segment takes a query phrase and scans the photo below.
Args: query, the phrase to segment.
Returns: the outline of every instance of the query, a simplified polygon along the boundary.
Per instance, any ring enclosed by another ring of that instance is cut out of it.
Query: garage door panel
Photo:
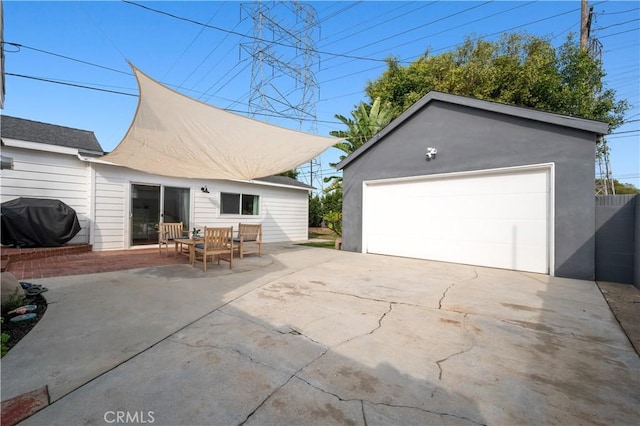
[[[548,169],[445,178],[369,184],[365,187],[364,224],[363,232],[366,252],[375,253],[547,273],[549,268],[549,186]]]

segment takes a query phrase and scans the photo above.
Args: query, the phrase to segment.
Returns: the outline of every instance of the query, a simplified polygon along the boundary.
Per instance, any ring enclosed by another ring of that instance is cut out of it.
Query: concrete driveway
[[[233,272],[224,264],[205,273],[184,265],[41,280],[48,288],[49,307],[42,321],[2,361],[2,400],[47,385],[53,403],[22,423],[29,425],[59,425],[143,423],[163,425],[366,424],[636,424],[640,416],[640,362],[594,282],[469,266],[343,252],[290,245],[269,245],[263,258],[251,256],[234,263]]]

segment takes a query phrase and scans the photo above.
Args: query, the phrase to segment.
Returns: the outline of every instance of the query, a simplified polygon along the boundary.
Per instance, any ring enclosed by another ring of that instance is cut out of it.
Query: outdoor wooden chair
[[[166,254],[168,257],[168,245],[173,242],[174,246],[174,253],[175,251],[175,239],[184,237],[183,222],[178,223],[159,223],[159,227],[158,231],[159,235],[159,253],[161,254],[162,250],[162,246],[165,245]]]
[[[246,251],[247,245],[257,246],[259,257],[262,253],[262,224],[246,224],[240,223],[239,226],[237,238],[233,238],[238,248],[240,258],[244,258],[244,254],[253,253]]]
[[[230,269],[232,268],[233,254],[233,227],[223,228],[212,228],[204,227],[203,243],[195,244],[193,248],[193,256],[191,256],[191,263],[194,267],[197,260],[201,259],[203,264],[203,271],[206,272],[207,264],[207,259],[211,256],[212,260],[217,257],[218,265],[220,264],[220,259],[228,261]],[[227,258],[222,258],[222,255],[228,255]]]

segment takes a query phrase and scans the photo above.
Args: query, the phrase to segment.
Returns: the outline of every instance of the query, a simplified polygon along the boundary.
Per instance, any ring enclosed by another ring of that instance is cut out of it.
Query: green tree
[[[322,211],[323,215],[329,212],[342,212],[342,198],[343,196],[341,187],[335,190],[324,194],[322,198]]]
[[[292,178],[297,180],[298,174],[299,176],[299,172],[297,169],[293,169],[279,174],[279,176],[284,176]]]
[[[613,183],[615,192],[615,194],[636,194],[640,193],[640,189],[639,189],[632,184],[628,183],[619,182],[617,179],[613,179]],[[598,179],[596,179],[596,184],[602,182]]]
[[[386,126],[392,119],[392,111],[390,105],[382,103],[380,98],[375,98],[372,104],[368,104],[362,101],[351,113],[352,118],[348,118],[337,113],[334,117],[342,122],[348,128],[345,130],[330,131],[330,135],[345,139],[333,146],[345,153],[339,157],[341,162],[348,155],[352,153],[365,143]],[[341,188],[342,176],[331,176],[324,178],[324,183],[331,182],[331,185],[324,191],[329,192]],[[336,167],[338,163],[329,163],[331,167]]]
[[[308,224],[309,227],[320,227],[323,219],[323,211],[321,199],[318,195],[309,195],[309,207],[308,211],[309,215]]]
[[[632,184],[628,183],[619,182],[618,180],[614,179],[613,181],[614,185],[614,189],[616,194],[636,194],[640,193],[640,189],[639,189]]]
[[[601,63],[582,50],[570,35],[562,46],[555,49],[547,39],[518,33],[504,35],[496,42],[467,38],[463,44],[452,51],[434,55],[427,52],[408,66],[401,66],[395,58],[387,59],[387,68],[379,79],[367,83],[366,92],[371,99],[378,99],[391,106],[394,119],[431,90],[438,91],[549,111],[562,114],[607,122],[612,130],[621,124],[629,103],[616,100],[615,91],[604,88],[603,79],[605,75]]]

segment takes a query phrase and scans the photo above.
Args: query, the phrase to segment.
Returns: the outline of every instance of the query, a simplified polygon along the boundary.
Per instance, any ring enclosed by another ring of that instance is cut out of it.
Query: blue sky
[[[214,1],[178,2],[137,2],[155,11],[121,1],[41,2],[4,0],[4,41],[22,46],[5,44],[6,66],[6,96],[3,114],[94,131],[104,150],[112,150],[124,136],[135,113],[137,86],[126,61],[130,61],[151,77],[190,96],[219,107],[246,114],[257,109],[248,104],[258,82],[272,79],[271,74],[261,74],[251,56],[256,31],[247,3]],[[532,1],[528,2],[488,1],[401,2],[397,1],[321,2],[302,3],[315,11],[318,24],[307,32],[315,44],[315,53],[310,55],[312,76],[317,84],[309,86],[303,97],[303,88],[294,89],[286,77],[272,78],[274,85],[292,100],[293,111],[315,112],[317,121],[301,120],[264,115],[258,118],[281,126],[326,135],[332,130],[344,129],[334,114],[349,116],[355,105],[367,98],[363,91],[368,81],[378,78],[386,68],[384,58],[391,56],[408,63],[429,49],[435,54],[451,50],[468,36],[496,40],[502,33],[518,31],[551,38],[554,44],[561,45],[569,32],[579,34],[580,2]],[[595,14],[591,32],[602,44],[607,87],[615,90],[619,99],[627,99],[631,106],[626,115],[627,124],[617,129],[609,138],[613,176],[640,188],[640,3],[636,1],[591,1]],[[320,187],[320,177],[333,174],[328,162],[335,162],[340,152],[330,148],[313,167],[315,186]],[[286,25],[294,23],[290,8],[274,9],[271,16]],[[271,50],[287,64],[289,52],[284,42]],[[37,80],[32,77],[119,92],[112,93]],[[301,167],[301,179],[309,182],[311,169],[308,164]],[[209,28],[176,17],[208,24]]]

